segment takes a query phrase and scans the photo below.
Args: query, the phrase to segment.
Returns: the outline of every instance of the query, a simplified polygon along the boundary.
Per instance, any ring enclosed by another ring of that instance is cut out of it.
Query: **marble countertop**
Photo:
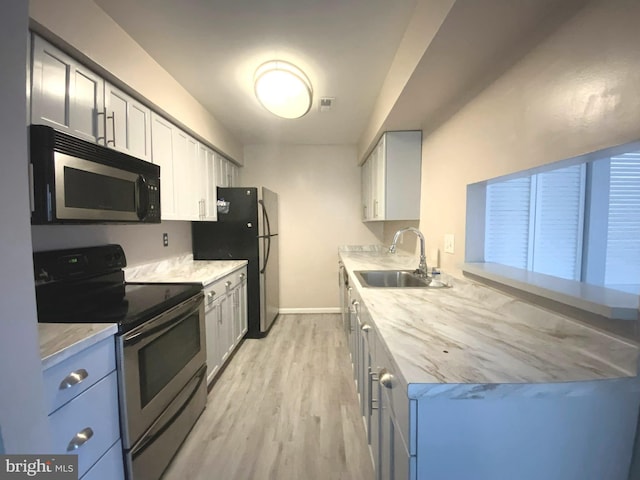
[[[101,324],[53,323],[38,323],[38,330],[40,346],[40,354],[42,361],[42,366],[43,370],[54,366],[75,354],[95,344],[104,339],[117,333],[117,324]]]
[[[512,388],[521,388],[525,385],[554,383],[561,390],[560,382],[580,382],[609,379],[622,379],[636,376],[639,350],[637,345],[592,328],[577,321],[544,309],[464,278],[444,278],[454,286],[449,289],[384,289],[363,287],[352,273],[356,270],[394,269],[416,269],[418,257],[400,254],[393,255],[382,249],[362,249],[351,247],[340,249],[339,255],[349,273],[350,283],[357,290],[368,310],[376,328],[407,384],[429,384],[450,389],[457,385],[483,385],[484,391],[490,385],[499,390],[498,385],[513,384]],[[421,387],[409,385],[414,392]],[[472,391],[465,388],[464,396]],[[438,389],[434,388],[432,394],[437,394]]]
[[[126,281],[131,282],[178,282],[201,283],[206,286],[236,270],[248,264],[248,260],[194,260],[192,254],[181,256],[156,262],[124,268]]]

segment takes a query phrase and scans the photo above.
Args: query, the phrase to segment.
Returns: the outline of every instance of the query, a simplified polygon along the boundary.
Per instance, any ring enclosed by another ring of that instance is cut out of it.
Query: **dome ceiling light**
[[[282,118],[293,119],[302,117],[310,110],[312,103],[312,86],[306,74],[293,64],[279,60],[273,60],[263,64],[256,70],[254,78],[254,86],[256,97],[263,107],[272,113]]]

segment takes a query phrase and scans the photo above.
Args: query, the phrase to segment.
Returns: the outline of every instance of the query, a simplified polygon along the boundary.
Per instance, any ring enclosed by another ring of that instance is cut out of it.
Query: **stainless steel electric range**
[[[127,480],[154,480],[159,479],[204,408],[206,401],[206,356],[202,284],[158,283],[128,283],[124,281],[125,253],[119,244],[34,253],[34,269],[39,323],[114,323],[118,325],[116,340],[121,425]]]

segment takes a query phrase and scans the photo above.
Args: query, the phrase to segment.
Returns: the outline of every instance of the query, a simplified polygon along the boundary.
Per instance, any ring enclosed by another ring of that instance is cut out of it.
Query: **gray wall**
[[[5,0],[0,17],[0,66],[0,106],[0,166],[0,255],[2,259],[0,281],[0,383],[0,425],[2,425],[3,447],[8,453],[40,453],[50,451],[50,442],[46,418],[37,331],[35,296],[33,278],[31,233],[29,223],[28,164],[26,126],[25,75],[28,16],[28,2],[21,0]]]
[[[33,244],[33,250],[37,251],[98,245],[109,243],[117,243],[123,246],[129,266],[181,255],[192,252],[191,237],[191,222],[171,221],[166,221],[160,224],[104,225],[56,225],[32,226]],[[169,247],[164,247],[162,241],[162,233],[168,233],[169,239]]]

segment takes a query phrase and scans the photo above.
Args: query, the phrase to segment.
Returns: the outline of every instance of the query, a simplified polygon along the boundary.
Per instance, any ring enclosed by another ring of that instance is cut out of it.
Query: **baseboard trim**
[[[340,307],[317,307],[315,308],[280,308],[279,311],[280,314],[319,314],[326,313],[337,314],[341,313]]]

